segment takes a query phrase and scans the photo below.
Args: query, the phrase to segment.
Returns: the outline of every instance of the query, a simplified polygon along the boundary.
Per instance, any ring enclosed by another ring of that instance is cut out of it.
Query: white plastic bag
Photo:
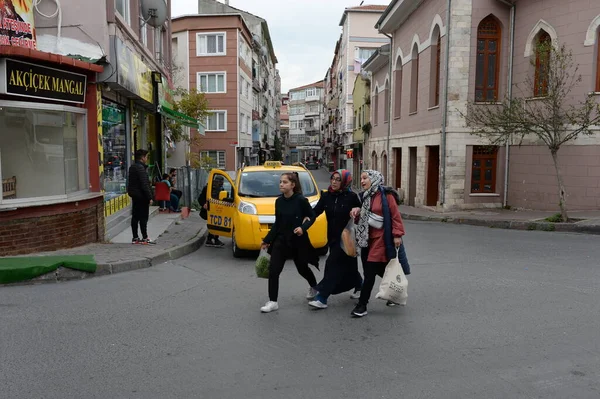
[[[340,244],[342,249],[348,256],[355,257],[357,256],[356,241],[355,225],[353,220],[351,217],[347,224],[342,233],[340,240]]]
[[[407,291],[407,287],[408,283],[407,280],[397,256],[387,264],[376,298],[393,302],[393,303],[401,305],[406,305],[408,296]]]

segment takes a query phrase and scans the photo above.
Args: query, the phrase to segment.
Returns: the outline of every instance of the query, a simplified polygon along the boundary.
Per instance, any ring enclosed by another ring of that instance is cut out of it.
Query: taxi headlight
[[[249,203],[247,202],[241,201],[239,204],[238,208],[239,212],[245,214],[255,215],[257,214],[257,210],[254,204]]]

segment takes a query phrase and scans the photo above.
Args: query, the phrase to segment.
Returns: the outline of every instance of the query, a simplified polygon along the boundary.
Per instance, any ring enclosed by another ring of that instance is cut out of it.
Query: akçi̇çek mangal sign
[[[57,69],[9,59],[0,60],[0,70],[4,70],[4,74],[0,74],[4,78],[0,84],[0,93],[21,96],[84,104],[85,102],[87,79],[85,75],[78,74]]]

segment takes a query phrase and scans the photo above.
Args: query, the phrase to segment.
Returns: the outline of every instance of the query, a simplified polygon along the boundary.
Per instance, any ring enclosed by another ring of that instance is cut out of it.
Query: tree
[[[282,144],[278,134],[276,134],[274,138],[274,160],[277,161],[282,161]]]
[[[183,88],[179,88],[173,91],[173,96],[178,99],[173,102],[173,109],[196,120],[204,121],[207,115],[208,106],[208,102],[204,94],[194,89],[189,91]],[[167,118],[167,127],[171,133],[171,138],[176,142],[180,142],[185,141],[190,143],[191,137],[185,133],[183,126],[180,122],[170,118]]]
[[[536,48],[536,52],[532,58],[531,63],[536,72],[534,77],[530,76],[525,80],[521,97],[506,98],[498,105],[485,105],[469,102],[466,114],[460,113],[472,130],[473,134],[485,139],[494,146],[510,143],[522,144],[524,139],[531,138],[546,145],[552,157],[559,191],[559,204],[562,221],[568,222],[566,193],[558,157],[558,152],[562,145],[573,141],[582,135],[593,135],[591,128],[600,123],[600,106],[591,95],[587,95],[584,101],[576,102],[570,92],[583,81],[579,71],[579,65],[574,64],[572,52],[563,45],[555,46],[549,41],[542,41]],[[535,92],[536,98],[526,98],[530,97]]]

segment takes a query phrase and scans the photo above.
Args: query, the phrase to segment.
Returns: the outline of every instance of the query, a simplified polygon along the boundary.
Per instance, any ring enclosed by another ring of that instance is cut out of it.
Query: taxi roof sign
[[[264,167],[280,168],[282,167],[282,163],[279,161],[267,161],[264,163]]]

